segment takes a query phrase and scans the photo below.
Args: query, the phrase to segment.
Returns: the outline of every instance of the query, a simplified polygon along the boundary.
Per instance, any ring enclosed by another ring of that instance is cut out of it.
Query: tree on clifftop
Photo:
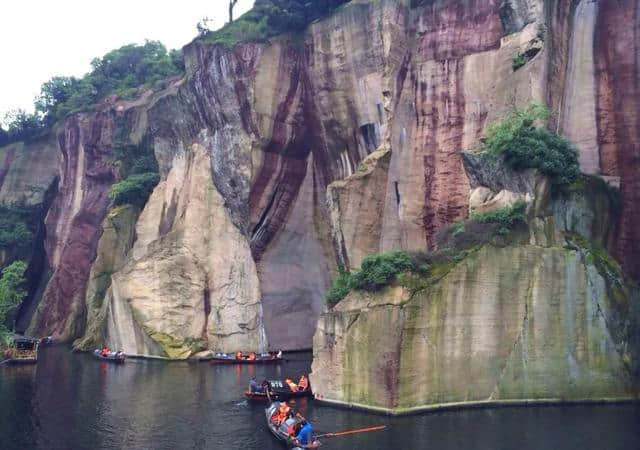
[[[229,23],[233,22],[233,10],[236,5],[238,0],[229,0]]]

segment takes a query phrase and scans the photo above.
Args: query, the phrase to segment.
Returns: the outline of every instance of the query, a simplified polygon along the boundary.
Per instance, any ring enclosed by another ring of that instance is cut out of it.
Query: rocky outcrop
[[[630,319],[634,298],[618,299],[608,285],[608,281],[581,251],[527,246],[499,248],[487,246],[461,262],[433,287],[414,294],[399,286],[374,295],[353,293],[320,319],[314,342],[314,358],[311,378],[316,396],[325,401],[376,408],[395,413],[462,403],[505,403],[517,401],[546,401],[633,398],[637,393],[639,348],[630,348],[630,337],[620,335],[629,327],[638,327],[640,316]],[[621,323],[616,320],[621,310],[625,320]]]
[[[637,145],[637,69],[632,49],[637,48],[637,5],[633,2],[574,0],[429,0],[414,8],[408,0],[353,0],[332,15],[315,22],[299,35],[284,35],[263,43],[247,42],[227,48],[196,40],[184,48],[187,75],[158,91],[146,90],[132,102],[110,97],[93,112],[70,116],[46,140],[46,158],[59,158],[58,170],[48,171],[42,180],[59,179],[59,187],[46,220],[46,258],[51,271],[41,270],[38,312],[22,317],[34,334],[52,334],[65,339],[80,338],[85,348],[100,338],[128,352],[182,358],[206,347],[234,351],[227,347],[286,349],[310,348],[316,319],[326,308],[324,296],[338,265],[355,269],[368,253],[400,249],[433,249],[436,234],[454,220],[465,218],[469,212],[507,205],[534,194],[507,187],[481,185],[466,175],[462,152],[478,149],[487,124],[504,116],[512,107],[543,100],[556,112],[549,125],[576,139],[584,171],[620,179],[622,220],[607,232],[607,243],[627,271],[637,276],[639,214],[635,176]],[[133,227],[117,237],[108,229],[109,188],[122,174],[113,155],[114,136],[133,145],[150,145],[158,163],[161,180]],[[17,163],[23,153],[44,151],[43,144],[29,144],[0,154],[0,197],[28,191]],[[558,246],[548,232],[562,213],[537,210],[530,243],[543,246]],[[94,304],[99,273],[112,272],[103,300]],[[514,72],[512,61],[519,54],[527,54],[527,63]],[[99,254],[113,247],[113,264]],[[569,210],[577,211],[584,207],[577,199]]]
[[[376,293],[353,291],[330,311],[321,316],[314,340],[314,359],[311,378],[316,396],[324,401],[397,413],[467,404],[490,404],[635,398],[640,394],[640,292],[602,248],[615,224],[617,205],[610,187],[602,180],[586,176],[569,191],[549,196],[547,180],[538,176],[533,190],[536,195],[529,208],[531,244],[519,244],[516,238],[504,246],[486,245],[469,253],[451,268],[444,268],[446,275],[434,283],[410,284],[400,279],[395,285]],[[470,180],[485,179],[494,190],[492,169],[471,164]],[[519,179],[506,172],[500,183],[517,186]]]

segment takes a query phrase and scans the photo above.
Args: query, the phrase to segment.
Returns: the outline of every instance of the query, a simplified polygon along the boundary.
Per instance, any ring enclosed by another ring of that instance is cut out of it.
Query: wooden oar
[[[321,434],[316,436],[316,438],[327,437],[331,437],[347,435],[352,434],[367,432],[382,430],[386,428],[386,425],[381,425],[379,426],[375,426],[344,431],[338,432]]]

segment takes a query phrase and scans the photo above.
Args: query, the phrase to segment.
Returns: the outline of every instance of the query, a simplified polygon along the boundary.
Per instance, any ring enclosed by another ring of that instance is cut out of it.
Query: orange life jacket
[[[237,352],[235,355],[236,359],[242,359],[243,355],[242,352]]]
[[[298,389],[299,391],[303,391],[307,389],[308,385],[308,382],[305,376],[303,375],[302,375],[299,381],[298,385]]]
[[[253,352],[251,352],[248,359],[251,360],[256,360],[256,354]]]
[[[288,379],[285,380],[285,381],[290,388],[291,391],[293,392],[297,392],[297,386],[292,380]]]

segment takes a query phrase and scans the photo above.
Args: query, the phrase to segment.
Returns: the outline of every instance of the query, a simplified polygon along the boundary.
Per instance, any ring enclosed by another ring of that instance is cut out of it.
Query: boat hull
[[[271,396],[271,400],[283,400],[285,401],[291,398],[298,398],[311,396],[312,392],[310,388],[306,390],[301,392],[295,392],[275,391]],[[257,401],[268,402],[269,400],[268,396],[264,393],[253,393],[249,391],[245,391],[244,394],[245,398],[252,401]]]
[[[284,358],[270,358],[250,360],[246,359],[224,358],[220,358],[214,357],[210,359],[210,364],[276,364],[282,362]]]
[[[125,357],[124,355],[118,356],[115,355],[111,356],[103,356],[100,352],[100,350],[94,350],[93,355],[98,359],[102,361],[109,362],[117,364],[120,364],[125,362]]]

